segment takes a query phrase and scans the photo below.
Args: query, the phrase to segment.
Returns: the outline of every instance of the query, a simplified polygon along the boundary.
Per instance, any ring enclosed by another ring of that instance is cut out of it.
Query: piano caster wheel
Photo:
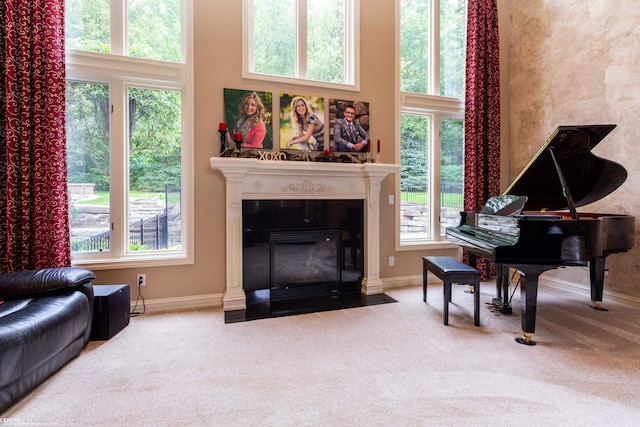
[[[602,302],[598,301],[594,301],[595,306],[591,307],[594,309],[598,311],[608,311],[608,309],[607,309],[602,306]]]
[[[533,334],[522,333],[524,334],[520,337],[515,338],[515,341],[521,344],[529,346],[533,346],[537,344],[536,343],[532,338],[533,338]]]

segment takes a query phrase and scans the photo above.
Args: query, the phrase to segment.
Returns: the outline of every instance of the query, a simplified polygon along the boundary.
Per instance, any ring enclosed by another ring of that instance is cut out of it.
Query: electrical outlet
[[[138,273],[140,274],[137,274],[137,285],[140,286],[146,286],[146,274],[142,273]]]
[[[395,264],[395,260],[394,256],[389,256],[389,266],[394,266]]]

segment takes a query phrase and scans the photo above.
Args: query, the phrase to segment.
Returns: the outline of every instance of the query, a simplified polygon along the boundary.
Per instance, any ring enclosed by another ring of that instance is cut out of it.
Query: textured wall
[[[511,6],[510,27],[510,137],[511,141],[510,174],[512,180],[527,163],[558,125],[613,123],[619,126],[593,150],[595,154],[622,164],[628,170],[629,178],[618,190],[600,201],[580,209],[578,211],[640,215],[640,166],[637,160],[640,156],[640,3],[636,0],[514,0]],[[610,256],[606,263],[611,272],[605,279],[605,290],[640,298],[640,286],[637,279],[640,269],[638,238],[636,233],[636,248],[629,252]],[[546,273],[544,277],[554,277],[562,280],[588,284],[588,269],[572,268]],[[640,230],[637,220],[636,229]]]

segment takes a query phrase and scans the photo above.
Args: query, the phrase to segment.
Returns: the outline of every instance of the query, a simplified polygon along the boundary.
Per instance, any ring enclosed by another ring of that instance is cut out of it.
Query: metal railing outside
[[[404,179],[401,184],[401,202],[409,202],[426,206],[428,205],[428,183],[420,180],[408,180]],[[440,195],[441,199],[441,206],[453,209],[461,210],[463,205],[462,200],[462,183],[452,182],[442,182]]]
[[[134,221],[129,224],[129,237],[130,247],[137,249],[144,249],[148,250],[153,249],[166,249],[168,246],[169,235],[168,230],[168,216],[167,213],[144,220]],[[101,251],[109,249],[110,231],[106,231],[71,245],[71,251]]]
[[[169,193],[177,193],[180,195],[181,187],[169,184],[165,184],[165,213],[161,214],[145,219],[136,220],[129,223],[129,246],[131,250],[150,250],[167,249],[171,240],[171,245],[179,244],[179,237],[175,243],[176,238],[171,238],[169,227],[169,213],[170,209],[169,198]],[[72,243],[71,248],[72,252],[79,251],[83,252],[108,250],[110,242],[110,231],[106,231],[78,242]]]

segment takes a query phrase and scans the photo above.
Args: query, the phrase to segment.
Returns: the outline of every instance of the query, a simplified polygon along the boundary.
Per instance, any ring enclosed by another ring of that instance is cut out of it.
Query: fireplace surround
[[[307,200],[312,199],[334,200],[357,199],[363,200],[363,231],[364,265],[361,283],[361,292],[366,295],[382,294],[383,290],[382,282],[379,275],[380,259],[379,247],[380,239],[380,222],[379,211],[381,182],[389,175],[399,173],[399,165],[376,163],[365,163],[309,162],[261,160],[253,158],[239,158],[211,157],[210,162],[211,169],[220,171],[225,180],[226,230],[226,287],[223,299],[223,310],[228,311],[246,309],[246,296],[243,284],[243,238],[244,234],[242,208],[244,200]]]

